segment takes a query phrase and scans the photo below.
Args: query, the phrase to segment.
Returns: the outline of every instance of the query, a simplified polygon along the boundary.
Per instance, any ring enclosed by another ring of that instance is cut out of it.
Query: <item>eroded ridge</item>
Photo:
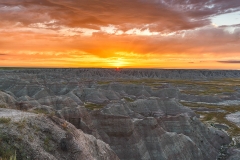
[[[27,156],[31,159],[116,159],[127,160],[134,159],[139,160],[180,159],[224,159],[238,156],[238,151],[236,147],[223,152],[223,148],[231,143],[231,139],[226,132],[213,125],[207,125],[200,121],[199,110],[189,105],[201,102],[202,105],[223,103],[233,100],[238,101],[238,90],[229,90],[230,96],[225,96],[221,93],[203,95],[189,89],[191,85],[196,85],[194,81],[183,81],[183,78],[193,71],[161,70],[126,70],[121,72],[108,69],[101,70],[97,69],[34,69],[28,70],[1,71],[0,86],[0,119],[0,123],[2,140],[0,144],[14,153],[16,151],[17,157],[24,160]],[[205,81],[198,81],[196,87],[210,86],[205,79],[231,76],[237,76],[238,72],[231,72],[223,73],[216,71],[197,71],[194,79],[199,77]],[[181,80],[165,79],[160,79],[170,73],[169,78],[174,78],[178,76]],[[26,146],[30,146],[28,150],[25,150]]]

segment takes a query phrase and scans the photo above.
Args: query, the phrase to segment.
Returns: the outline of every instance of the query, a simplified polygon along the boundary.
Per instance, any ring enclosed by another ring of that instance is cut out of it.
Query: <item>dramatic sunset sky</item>
[[[0,66],[5,67],[96,67],[100,68],[104,67],[111,68],[119,67],[124,68],[182,68],[225,69],[240,69],[240,0],[0,0]]]

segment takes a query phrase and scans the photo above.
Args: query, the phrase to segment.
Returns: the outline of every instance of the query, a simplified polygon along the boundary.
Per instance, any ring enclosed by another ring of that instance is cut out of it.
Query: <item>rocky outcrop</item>
[[[216,159],[219,153],[219,149],[224,145],[228,144],[232,141],[225,132],[213,128],[209,128],[204,125],[194,116],[189,116],[186,109],[184,113],[175,112],[175,115],[162,115],[159,117],[151,117],[155,115],[144,116],[137,118],[137,116],[126,110],[121,112],[117,111],[117,116],[114,111],[106,112],[104,108],[102,112],[97,111],[92,113],[92,118],[94,122],[94,127],[98,132],[102,140],[110,145],[112,149],[116,152],[120,159],[137,159],[141,160],[146,159],[180,159]]]
[[[231,155],[227,160],[239,160],[240,158],[240,150],[238,149],[237,149],[232,148],[228,150],[228,154]]]
[[[89,112],[83,107],[65,109],[61,111],[61,114],[64,118],[77,126],[86,133],[91,134],[109,144],[118,156],[119,158],[124,160],[135,159],[143,160],[144,159],[150,159],[154,160],[163,159],[216,159],[219,153],[221,146],[229,144],[231,141],[230,137],[224,132],[216,129],[207,127],[196,118],[190,109],[180,105],[173,99],[167,99],[163,100],[158,98],[147,100],[138,100],[129,104],[118,102],[111,103],[109,104],[101,110]],[[166,107],[171,106],[172,114],[170,115],[166,115]]]
[[[55,96],[53,97],[45,97],[38,100],[38,101],[41,105],[45,105],[53,107],[56,110],[60,110],[64,108],[65,107],[76,107],[78,106],[77,102],[72,99],[72,98],[65,96]]]
[[[128,117],[119,116],[101,115],[95,115],[96,119],[95,124],[103,141],[107,142],[116,153],[120,159],[124,160],[135,159],[142,160],[149,159],[156,160],[161,159],[165,160],[172,159],[204,159],[201,151],[190,138],[182,134],[173,133],[167,132],[160,126],[155,118],[151,117],[140,119],[133,121]]]
[[[134,70],[128,69],[117,72],[109,69],[42,69],[44,70],[32,69],[34,70],[2,71],[4,78],[0,80],[0,105],[5,106],[1,108],[11,108],[20,110],[14,110],[0,109],[0,117],[5,116],[11,119],[11,122],[6,124],[0,124],[2,134],[12,138],[6,140],[0,144],[7,148],[12,144],[17,153],[19,159],[24,159],[26,155],[31,159],[86,159],[113,160],[117,159],[128,160],[143,160],[196,159],[200,160],[211,159],[216,159],[223,145],[229,144],[231,140],[229,136],[223,131],[207,126],[200,122],[195,113],[190,109],[180,104],[178,99],[188,101],[218,102],[223,99],[212,96],[194,96],[181,94],[177,88],[167,84],[155,87],[148,86],[143,83],[136,84],[126,81],[126,84],[113,82],[98,85],[95,80],[100,80],[105,83],[105,80],[151,78],[159,79],[164,78],[193,79],[197,78],[204,79],[216,77],[229,77],[240,76],[240,72],[236,71],[230,71],[225,74],[221,71],[164,70]],[[25,112],[18,111],[23,109]]]
[[[13,154],[16,150],[17,155],[17,159],[35,159],[58,160],[77,160],[81,159],[86,160],[116,160],[120,159],[117,156],[109,146],[109,145],[91,135],[85,134],[80,130],[76,129],[73,125],[63,120],[56,117],[52,117],[40,116],[32,113],[30,114],[24,114],[20,111],[16,112],[13,110],[1,109],[0,117],[10,118],[10,122],[6,123],[7,124],[0,123],[0,134],[1,138],[0,147],[1,153],[0,157],[5,155],[4,151],[6,149]],[[14,113],[14,116],[11,114]]]

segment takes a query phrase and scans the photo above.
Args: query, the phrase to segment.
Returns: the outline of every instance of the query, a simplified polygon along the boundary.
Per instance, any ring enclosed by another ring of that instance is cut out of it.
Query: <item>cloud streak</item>
[[[240,60],[229,60],[227,61],[219,61],[217,62],[224,63],[236,64],[240,64]]]

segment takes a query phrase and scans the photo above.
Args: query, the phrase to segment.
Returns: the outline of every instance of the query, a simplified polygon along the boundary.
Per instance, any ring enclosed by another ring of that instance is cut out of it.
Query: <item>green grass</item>
[[[86,102],[85,107],[91,110],[97,110],[102,108],[106,105],[98,104],[91,103],[87,103]]]
[[[205,104],[190,102],[179,102],[183,105],[191,108],[198,108],[203,107],[211,109],[218,109],[218,108],[222,109],[222,107],[220,106],[209,104]]]
[[[45,137],[44,142],[44,146],[43,146],[45,150],[45,151],[50,152],[52,152],[54,149],[50,142],[51,140],[51,136],[49,135]]]
[[[143,79],[131,80],[120,79],[113,81],[118,83],[127,84],[135,84],[139,85],[143,84],[147,86],[149,86],[153,89],[156,89],[166,83],[168,83],[176,87],[182,87],[187,88],[181,91],[181,92],[186,94],[201,95],[210,95],[226,93],[231,93],[235,92],[235,89],[237,86],[240,87],[240,79],[225,79],[211,80],[205,81],[207,80],[188,80],[174,79],[176,80],[170,79]],[[112,81],[99,81],[98,84],[108,84]]]
[[[38,109],[34,109],[32,112],[36,114],[46,114],[47,116],[48,112],[45,110],[41,109],[37,108]]]
[[[206,87],[206,86],[201,87],[201,90],[194,90],[194,87],[192,86],[193,89],[190,89],[181,91],[182,93],[194,95],[212,95],[226,93],[231,93],[235,92],[235,90],[233,86],[220,86],[222,87],[218,86],[210,86]],[[190,86],[189,88],[191,88]]]
[[[232,81],[220,81],[216,80],[204,81],[186,81],[180,80],[182,81],[171,81],[175,86],[180,87],[185,87],[187,88],[181,91],[181,92],[186,94],[201,95],[210,95],[226,93],[231,93],[235,92],[236,85],[237,87],[240,84],[232,83]]]
[[[126,97],[123,98],[128,102],[134,102],[134,100],[130,98]]]
[[[196,112],[199,114],[205,116],[202,119],[203,122],[211,122],[215,123],[224,124],[230,127],[227,131],[231,136],[239,136],[240,134],[240,128],[233,123],[229,121],[225,118],[228,113],[224,113],[220,112],[221,113],[216,113],[210,112],[212,113]]]
[[[26,128],[25,127],[27,124],[27,122],[25,118],[24,119],[20,120],[22,121],[14,122],[14,126],[15,125],[20,129]]]
[[[199,108],[203,107],[211,109],[220,109],[226,111],[224,112],[205,112],[197,111],[196,113],[203,116],[204,117],[200,120],[206,123],[213,123],[226,124],[228,127],[229,125],[229,130],[227,132],[232,136],[239,136],[240,134],[240,129],[238,126],[231,122],[226,119],[226,115],[233,113],[234,113],[240,110],[240,106],[225,106],[209,105],[196,103],[182,102],[180,103],[183,105],[191,108],[195,108],[199,107]]]
[[[11,146],[7,145],[0,145],[1,149],[0,150],[0,159],[3,160],[16,160],[16,152]]]

